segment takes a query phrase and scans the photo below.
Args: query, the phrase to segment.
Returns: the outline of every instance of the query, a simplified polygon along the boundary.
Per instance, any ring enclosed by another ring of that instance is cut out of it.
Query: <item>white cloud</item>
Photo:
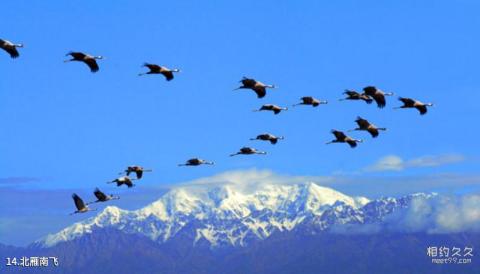
[[[425,231],[431,233],[453,233],[465,231],[480,231],[480,195],[467,195],[458,197],[454,196],[439,196],[431,198],[417,197],[412,200],[411,206],[404,210],[399,211],[393,214],[386,221],[389,228],[406,232]]]
[[[279,185],[313,182],[320,184],[330,184],[335,182],[336,178],[332,176],[295,176],[278,174],[270,170],[247,169],[249,170],[236,170],[224,172],[215,175],[194,180],[181,184],[175,184],[175,187],[180,186],[190,186],[194,187],[196,186],[201,187],[207,185],[232,185],[238,190],[247,192],[256,189],[258,185],[267,184],[281,184]]]
[[[433,167],[446,165],[461,162],[465,160],[465,158],[463,155],[455,154],[446,154],[444,155],[424,156],[407,160],[405,160],[398,156],[394,155],[389,155],[382,158],[372,165],[365,168],[364,170],[369,172],[386,171],[401,171],[410,168],[429,167]]]

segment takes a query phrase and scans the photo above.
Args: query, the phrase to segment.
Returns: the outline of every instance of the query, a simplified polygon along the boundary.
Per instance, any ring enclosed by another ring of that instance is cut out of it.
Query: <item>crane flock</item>
[[[347,88],[343,93],[344,98],[340,98],[339,101],[349,100],[354,101],[361,100],[368,104],[372,104],[375,101],[379,109],[385,108],[387,103],[386,96],[393,96],[394,92],[385,92],[374,86],[365,86],[362,93]],[[152,172],[152,169],[146,169],[138,165],[129,166],[122,172],[118,175],[124,175],[106,183],[110,184],[114,183],[119,187],[125,184],[129,189],[135,186],[133,181],[142,179],[145,172]],[[88,207],[89,204],[103,202],[120,199],[120,197],[111,194],[107,195],[98,188],[96,188],[93,193],[97,200],[86,203],[75,193],[71,195],[77,210],[70,214],[83,213],[95,210]],[[275,85],[271,84],[265,84],[253,78],[244,77],[239,81],[242,85],[233,90],[249,89],[253,91],[258,98],[264,98],[267,94],[267,89],[274,89],[279,88]],[[96,74],[100,69],[97,60],[105,59],[102,55],[95,56],[80,52],[69,51],[66,55],[72,57],[63,62],[82,62],[87,65],[91,72]],[[143,67],[149,68],[149,71],[137,74],[140,76],[154,74],[162,74],[168,82],[174,79],[174,73],[179,73],[180,69],[170,69],[164,66],[144,62]],[[379,131],[384,131],[388,129],[382,127],[378,127],[358,115],[355,121],[358,127],[347,131],[367,131],[373,139],[379,137]],[[434,106],[432,103],[423,103],[415,99],[402,97],[397,98],[404,104],[393,109],[415,108],[419,111],[420,115],[425,115],[428,107]],[[325,144],[340,143],[346,143],[352,148],[357,147],[358,143],[362,143],[363,139],[356,139],[345,134],[343,131],[332,129],[331,132],[335,138]],[[21,43],[14,43],[0,38],[0,47],[14,59],[20,56],[18,49],[25,46]],[[316,107],[329,102],[326,100],[322,100],[309,96],[300,97],[300,102],[292,105],[292,107],[304,105]],[[249,140],[255,140],[268,141],[273,145],[277,144],[279,140],[283,140],[284,136],[278,136],[268,133],[262,133]],[[229,156],[244,155],[251,155],[256,154],[265,155],[268,153],[251,147],[245,146]],[[276,115],[289,109],[273,104],[263,104],[259,109],[255,109],[254,112],[263,111],[271,111]],[[177,166],[189,166],[214,165],[214,162],[198,158],[192,158]],[[131,173],[135,173],[135,178],[129,178]]]

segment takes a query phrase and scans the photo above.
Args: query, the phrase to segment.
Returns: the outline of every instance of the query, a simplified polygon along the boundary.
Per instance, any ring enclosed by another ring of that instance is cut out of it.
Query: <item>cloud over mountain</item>
[[[396,155],[388,155],[380,159],[372,165],[365,168],[365,171],[371,172],[384,171],[401,171],[409,168],[432,167],[441,166],[461,162],[465,160],[465,158],[463,155],[455,154],[447,154],[443,155],[424,156],[407,160],[405,160],[400,157]]]

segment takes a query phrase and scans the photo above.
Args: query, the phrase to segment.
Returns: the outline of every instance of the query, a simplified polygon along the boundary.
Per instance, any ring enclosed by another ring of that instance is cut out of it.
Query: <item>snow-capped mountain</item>
[[[304,183],[291,185],[260,185],[253,191],[242,191],[232,185],[214,186],[191,186],[176,188],[170,191],[155,202],[139,210],[129,211],[113,206],[108,206],[96,216],[74,224],[55,234],[51,234],[35,243],[43,247],[50,247],[62,242],[69,241],[102,228],[114,228],[126,233],[143,235],[159,243],[166,242],[180,235],[188,235],[192,240],[193,245],[203,242],[213,247],[222,245],[243,246],[253,241],[267,238],[277,231],[289,231],[306,227],[311,232],[327,230],[333,226],[349,224],[361,224],[378,222],[398,208],[407,207],[413,195],[397,199],[393,198],[384,198],[371,201],[364,197],[350,197],[332,189],[320,186],[314,183]],[[415,194],[426,196],[426,194]]]

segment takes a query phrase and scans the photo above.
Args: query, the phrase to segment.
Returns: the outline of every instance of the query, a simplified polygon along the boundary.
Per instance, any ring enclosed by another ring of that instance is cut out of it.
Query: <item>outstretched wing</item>
[[[135,171],[137,179],[141,179],[143,175],[143,170],[139,169],[138,169]]]
[[[242,83],[244,87],[251,88],[253,88],[255,86],[256,82],[256,80],[250,78],[244,77],[243,78],[240,82]]]
[[[345,94],[349,96],[350,97],[360,96],[359,95],[359,93],[355,91],[351,90],[344,90],[346,91],[342,94]]]
[[[193,165],[199,165],[201,161],[199,160],[201,159],[195,158],[191,158],[193,159],[189,159],[187,162],[188,164]]]
[[[252,148],[248,147],[242,147],[240,150],[240,152],[245,153],[250,153],[254,151]]]
[[[0,39],[0,47],[8,53],[11,57],[11,58],[15,58],[19,57],[19,54],[15,46],[9,42],[8,42],[4,40]]]
[[[72,197],[74,201],[75,205],[77,209],[77,210],[81,210],[85,208],[85,205],[83,201],[78,195],[74,193],[73,195],[72,193]]]
[[[312,104],[314,102],[314,98],[310,96],[304,96],[306,97],[302,97],[301,99],[304,104]]]
[[[384,94],[378,92],[373,95],[371,95],[376,102],[378,107],[380,108],[384,108],[386,105],[386,100]]]
[[[125,180],[124,184],[126,184],[128,188],[134,187],[133,186],[133,182],[129,179],[127,180]]]
[[[172,71],[168,70],[167,71],[163,71],[162,73],[165,77],[167,81],[172,81],[170,80],[174,79],[174,76]]]
[[[409,106],[411,107],[415,104],[415,100],[411,99],[412,98],[399,97],[399,100],[404,103],[405,106]]]
[[[370,122],[369,124],[368,120],[362,118],[358,116],[356,120],[355,121],[358,125],[360,128],[365,129],[369,127],[370,126]]]
[[[105,201],[107,200],[107,196],[101,191],[97,188],[96,188],[94,192],[94,194],[99,201]]]
[[[373,97],[376,92],[377,94],[378,89],[374,86],[368,86],[364,88],[363,89],[364,93],[368,95]]]
[[[335,139],[341,140],[345,139],[347,136],[341,131],[335,130],[330,131],[332,132],[332,134],[337,138]]]
[[[427,113],[427,109],[426,105],[419,105],[417,106],[416,107],[418,111],[419,111],[421,115],[423,115]]]
[[[148,68],[149,68],[150,71],[155,72],[159,72],[161,68],[159,65],[154,64],[144,63],[144,66]]]
[[[256,86],[252,88],[255,93],[256,93],[258,98],[262,98],[265,97],[266,93],[266,88],[262,86]]]
[[[354,140],[348,140],[347,143],[351,146],[349,147],[354,148],[358,145],[357,144]]]
[[[99,67],[95,59],[93,58],[89,58],[84,61],[87,65],[90,68],[91,72],[97,72],[99,69]]]
[[[66,54],[69,55],[78,60],[81,60],[85,58],[86,54],[85,54],[81,52],[75,52],[71,51],[68,53]]]

